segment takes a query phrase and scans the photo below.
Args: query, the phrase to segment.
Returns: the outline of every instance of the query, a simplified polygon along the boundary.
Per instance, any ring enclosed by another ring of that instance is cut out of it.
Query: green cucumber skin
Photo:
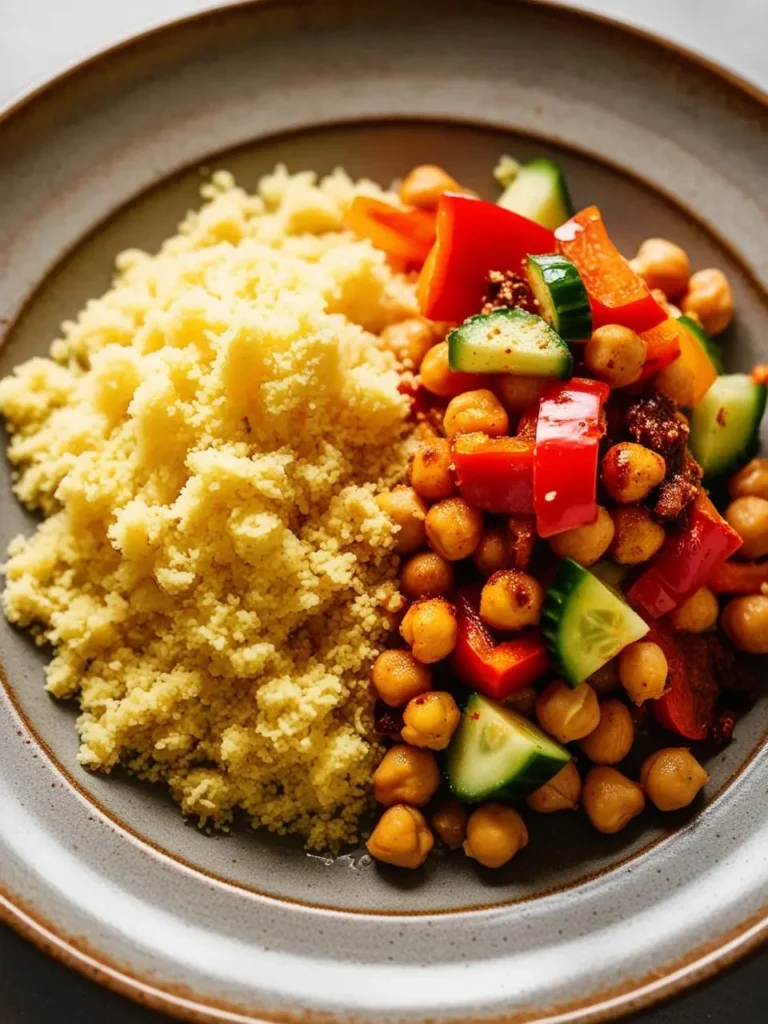
[[[559,166],[549,158],[540,157],[532,160],[522,166],[516,178],[504,191],[499,199],[498,204],[553,230],[569,219],[574,214],[574,209],[565,178]]]
[[[446,775],[449,789],[453,796],[465,803],[478,803],[490,800],[512,802],[525,797],[547,783],[564,767],[567,761],[554,763],[533,755],[518,774],[514,782],[495,787],[491,786],[483,790],[471,790],[462,788],[447,771]],[[547,768],[543,767],[546,762]]]
[[[449,365],[454,371],[476,373],[516,373],[521,375],[564,380],[572,375],[573,358],[567,345],[542,318],[518,308],[503,307],[488,314],[475,314],[448,333]],[[515,348],[515,328],[522,332],[538,330],[546,340],[548,348],[534,353],[522,346]],[[495,326],[499,326],[509,332],[492,346],[472,341],[474,337]]]
[[[691,318],[683,314],[678,318],[678,322],[684,325],[703,349],[706,353],[718,375],[723,375],[725,371],[722,352],[720,345],[695,321]]]
[[[587,291],[576,268],[571,261],[561,255],[527,256],[527,273],[532,292],[539,304],[541,315],[565,341],[576,341],[588,339],[592,333],[592,314]]]
[[[733,473],[747,463],[758,452],[760,427],[765,410],[768,391],[766,385],[756,383],[747,374],[730,374],[719,377],[691,414],[691,430],[689,444],[693,455],[702,467],[705,483],[711,483]],[[728,412],[738,400],[746,402],[745,421],[740,430],[728,430]],[[721,429],[722,435],[713,446],[708,436],[716,425],[720,410],[725,411],[725,424]]]

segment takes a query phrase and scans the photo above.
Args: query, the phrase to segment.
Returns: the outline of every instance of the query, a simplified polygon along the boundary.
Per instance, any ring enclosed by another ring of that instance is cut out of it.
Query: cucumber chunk
[[[538,303],[542,318],[566,341],[575,341],[590,338],[592,331],[592,316],[588,294],[580,275],[574,264],[564,256],[554,255],[528,255],[526,263],[527,275],[532,292]]]
[[[524,216],[544,226],[553,230],[569,219],[574,211],[564,176],[558,165],[548,158],[536,158],[523,165],[512,182],[504,191],[498,201],[498,205]]]
[[[448,338],[450,367],[455,370],[478,373],[508,373],[545,378],[565,378],[571,375],[573,359],[567,345],[542,318],[518,308],[502,308],[487,314],[478,314],[468,318],[464,323],[450,332]]]
[[[731,473],[749,461],[758,450],[760,423],[766,407],[766,385],[756,383],[748,374],[729,374],[718,377],[693,411],[690,422],[691,430],[689,443],[693,455],[702,467],[705,481],[710,481],[722,475]]]
[[[724,367],[721,346],[694,320],[686,315],[678,316],[678,322],[685,326],[706,354],[718,375],[724,374]]]
[[[570,559],[565,559],[552,586],[547,592],[542,611],[542,631],[554,661],[566,682],[574,688],[618,654],[624,647],[645,635],[650,629],[640,616],[618,594],[589,571]]]
[[[491,798],[513,800],[527,795],[546,783],[571,760],[570,753],[521,715],[475,692],[470,698],[458,729],[448,749],[446,769],[447,780],[454,795],[463,801],[477,802]]]

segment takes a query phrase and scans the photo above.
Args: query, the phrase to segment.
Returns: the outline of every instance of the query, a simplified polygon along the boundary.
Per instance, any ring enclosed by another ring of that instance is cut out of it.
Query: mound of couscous
[[[226,826],[239,806],[255,825],[304,835],[310,847],[332,846],[356,838],[357,820],[368,804],[370,777],[381,752],[373,738],[369,672],[398,606],[394,527],[375,502],[376,491],[401,477],[406,463],[408,402],[400,395],[394,361],[375,335],[416,311],[412,287],[370,243],[342,230],[342,219],[355,194],[379,190],[337,172],[322,181],[279,168],[250,196],[222,171],[206,189],[206,202],[154,256],[134,250],[120,254],[113,287],[65,325],[48,358],[33,358],[0,383],[0,410],[9,423],[18,499],[47,516],[33,536],[12,541],[3,606],[7,617],[55,647],[46,682],[53,696],[79,699],[80,763],[101,772],[122,764],[146,779],[166,781],[183,811],[213,826]]]

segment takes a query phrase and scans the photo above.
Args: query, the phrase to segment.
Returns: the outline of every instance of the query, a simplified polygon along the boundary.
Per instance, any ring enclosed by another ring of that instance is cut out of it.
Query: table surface
[[[217,4],[192,0],[132,0],[128,5],[101,0],[0,0],[0,104],[68,65],[128,35],[177,16]],[[569,0],[572,6],[605,13],[668,37],[715,60],[768,90],[768,66],[764,50],[765,30],[768,26],[768,7],[763,0],[732,0],[725,6],[718,0],[607,0]],[[100,988],[49,959],[7,929],[0,928],[0,1020],[5,1024],[46,1024],[55,1019],[71,1024],[101,1020],[113,1024],[160,1024],[168,1019],[136,1006]],[[767,996],[768,950],[670,1004],[633,1017],[632,1024],[731,1024],[738,1021],[750,1022],[762,1019]]]

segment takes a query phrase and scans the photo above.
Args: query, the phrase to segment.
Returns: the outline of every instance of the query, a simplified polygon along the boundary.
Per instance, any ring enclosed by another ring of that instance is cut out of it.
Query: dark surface
[[[5,1024],[49,1024],[54,1021],[76,1024],[99,1021],[114,1024],[164,1024],[169,1018],[137,1006],[122,997],[105,990],[49,958],[7,928],[0,926],[0,1023]],[[626,1019],[628,1024],[754,1024],[763,1019],[768,991],[768,948],[711,981],[669,1003]]]

